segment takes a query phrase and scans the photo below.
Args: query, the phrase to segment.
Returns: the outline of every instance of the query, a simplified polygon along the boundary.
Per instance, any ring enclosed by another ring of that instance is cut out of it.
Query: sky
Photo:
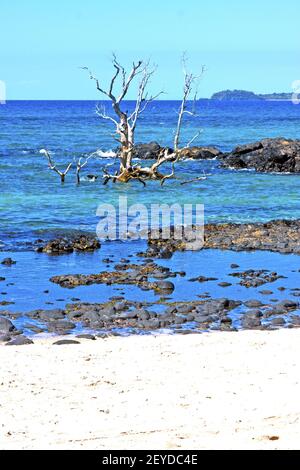
[[[181,99],[183,77],[180,59],[184,51],[188,53],[190,70],[197,74],[205,64],[206,70],[200,85],[199,96],[210,97],[212,93],[224,89],[245,89],[260,93],[290,91],[292,82],[300,79],[300,4],[299,0],[255,0],[242,2],[238,0],[184,0],[153,0],[145,2],[141,0],[47,0],[0,0],[0,79],[6,83],[7,99],[101,99],[92,82],[80,67],[87,66],[97,75],[103,86],[107,86],[112,71],[111,55],[114,51],[123,65],[130,66],[133,60],[149,59],[158,66],[151,83],[151,92],[164,91],[163,99]],[[128,97],[134,99],[134,89]]]

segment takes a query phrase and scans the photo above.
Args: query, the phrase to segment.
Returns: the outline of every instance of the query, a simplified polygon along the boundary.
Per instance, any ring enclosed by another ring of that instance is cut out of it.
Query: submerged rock
[[[1,261],[1,264],[7,266],[11,266],[17,263],[16,262],[16,261],[9,257],[5,258]],[[6,278],[2,278],[3,281]]]
[[[267,270],[256,270],[250,269],[243,272],[235,272],[230,274],[229,276],[238,277],[242,279],[239,284],[246,287],[258,287],[264,284],[274,282],[280,278],[284,277],[279,275],[275,272],[270,272]],[[267,293],[272,293],[272,291],[264,291]]]
[[[180,157],[183,158],[187,159],[206,160],[213,159],[220,156],[222,153],[220,150],[214,147],[201,147],[193,146],[195,147],[190,147],[180,150]]]
[[[73,288],[78,286],[96,284],[105,284],[110,285],[119,284],[136,285],[144,290],[152,290],[159,292],[170,292],[174,290],[174,284],[168,281],[157,281],[151,282],[151,278],[159,273],[167,273],[167,277],[173,277],[177,275],[177,273],[171,273],[168,269],[151,262],[140,265],[127,263],[115,265],[115,271],[104,271],[97,274],[89,274],[85,275],[81,274],[70,274],[54,276],[50,278],[51,282],[58,284],[62,287],[69,288]]]

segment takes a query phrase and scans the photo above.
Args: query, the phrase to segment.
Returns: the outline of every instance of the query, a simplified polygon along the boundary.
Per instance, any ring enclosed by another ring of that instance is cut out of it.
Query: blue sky
[[[180,61],[181,51],[187,51],[190,58],[190,68],[196,73],[204,63],[207,69],[200,88],[200,95],[206,97],[221,89],[234,88],[248,89],[257,92],[290,91],[291,82],[300,78],[300,30],[299,26],[300,0],[272,1],[266,0],[242,2],[235,0],[202,1],[198,0],[152,0],[146,3],[139,0],[83,0],[54,0],[50,1],[32,0],[1,0],[0,57],[0,79],[6,82],[8,99],[100,99],[93,86],[79,66],[87,65],[106,83],[111,75],[110,55],[113,50],[125,64],[130,64],[132,59],[149,58],[159,66],[151,85],[153,91],[163,89],[168,92],[163,98],[168,99],[180,98],[182,79]]]

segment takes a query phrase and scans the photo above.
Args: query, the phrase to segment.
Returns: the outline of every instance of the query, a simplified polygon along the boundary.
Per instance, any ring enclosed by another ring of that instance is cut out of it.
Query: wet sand
[[[299,447],[300,437],[300,372],[298,361],[300,350],[300,329],[273,331],[250,331],[177,335],[114,337],[94,341],[80,339],[81,344],[53,346],[54,338],[36,340],[34,345],[0,347],[1,378],[0,383],[0,449],[241,449],[294,449]]]

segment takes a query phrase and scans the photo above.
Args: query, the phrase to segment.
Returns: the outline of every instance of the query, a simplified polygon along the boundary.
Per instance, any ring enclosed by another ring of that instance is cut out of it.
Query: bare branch
[[[93,154],[88,155],[83,162],[82,164],[82,161],[83,157],[80,157],[77,162],[76,165],[76,172],[77,184],[80,184],[80,173],[82,169],[83,168],[87,165],[89,160],[95,156],[95,153],[91,153]]]
[[[190,141],[186,144],[185,148],[189,148],[192,143],[197,139],[202,132],[202,130],[199,130]]]
[[[118,123],[114,118],[109,115],[106,114],[105,106],[103,105],[100,106],[98,103],[96,106],[96,114],[103,119],[108,120],[109,120],[112,122],[118,127]]]
[[[49,151],[45,149],[41,149],[40,152],[41,154],[45,155],[48,161],[48,163],[49,169],[55,172],[59,175],[61,179],[61,183],[64,183],[65,181],[65,177],[71,168],[73,164],[73,162],[70,162],[67,166],[65,170],[63,172],[58,169],[55,162],[53,160]]]
[[[136,130],[135,129],[139,115],[145,110],[149,103],[153,101],[159,97],[163,92],[161,91],[155,95],[148,97],[148,93],[144,93],[151,77],[156,71],[156,66],[149,70],[149,61],[143,69],[142,74],[143,74],[139,84],[138,90],[138,94],[135,108],[131,115],[130,115],[128,119],[131,123],[132,130]]]
[[[191,115],[195,115],[195,109],[197,97],[198,89],[198,85],[199,81],[203,74],[205,70],[204,65],[199,76],[197,76],[188,72],[186,67],[187,61],[187,56],[185,52],[182,57],[182,62],[184,77],[184,83],[183,96],[180,108],[178,114],[178,118],[177,125],[175,133],[174,142],[174,150],[177,151],[179,146],[181,130],[183,118],[185,114]],[[187,102],[189,98],[192,93],[194,88],[195,88],[193,103],[193,111],[189,111],[187,108]],[[196,140],[196,135],[195,137],[192,141]],[[191,140],[190,142],[188,145],[191,145]]]
[[[122,91],[117,100],[118,105],[122,100],[123,100],[127,93],[130,85],[132,81],[135,77],[137,74],[141,73],[141,67],[143,63],[140,59],[137,64],[133,63],[133,66],[131,71],[123,87]]]

